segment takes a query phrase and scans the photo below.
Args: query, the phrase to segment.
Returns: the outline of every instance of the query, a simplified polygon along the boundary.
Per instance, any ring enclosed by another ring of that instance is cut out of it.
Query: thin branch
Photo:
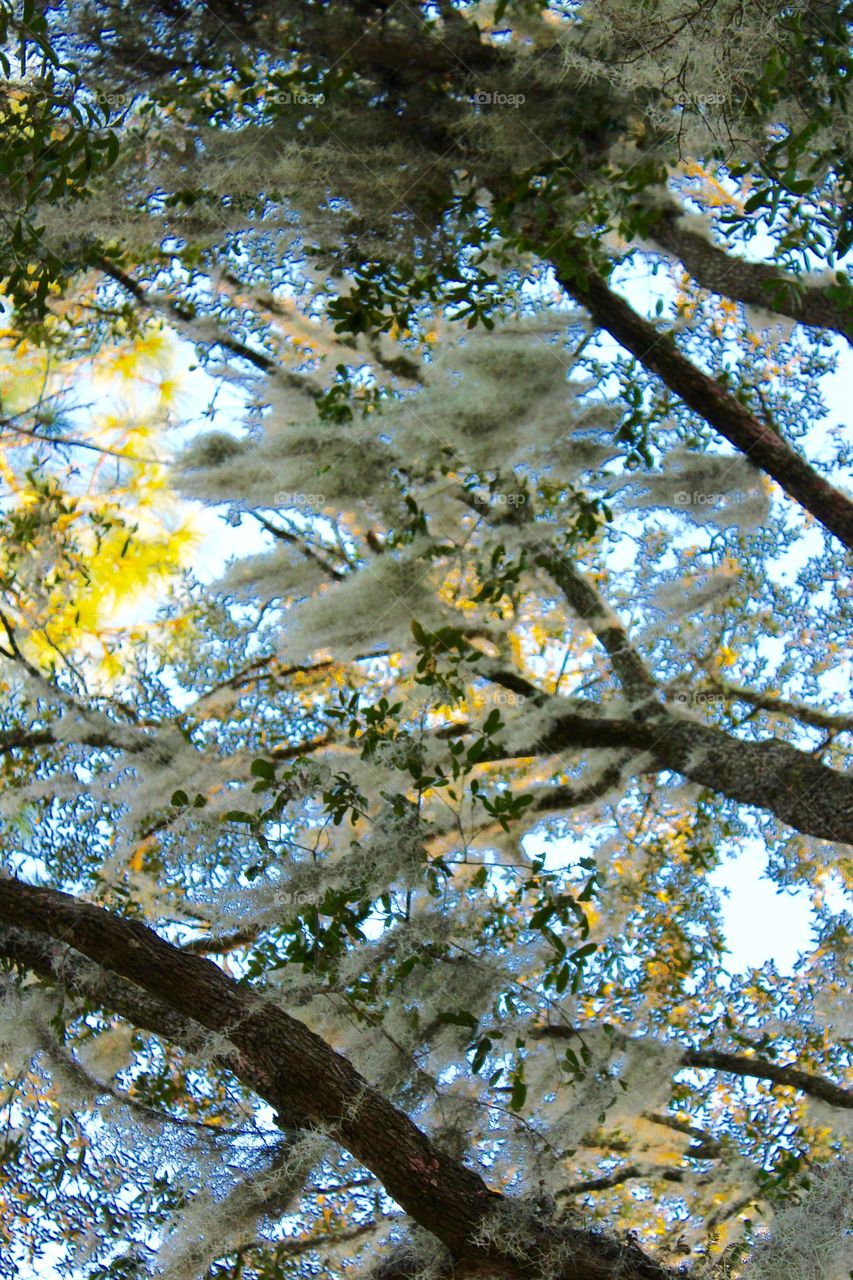
[[[17,434],[35,441],[41,444],[89,450],[124,461],[161,465],[163,460],[153,456],[141,456],[114,449],[82,439],[71,437],[45,436],[37,432],[15,424],[8,419],[0,419],[0,430],[7,429]]]
[[[764,1058],[729,1053],[711,1049],[685,1051],[683,1061],[685,1066],[762,1079],[803,1092],[835,1107],[849,1109],[853,1108],[853,1091],[846,1090],[828,1079],[801,1070],[794,1064],[779,1064]]]
[[[770,1080],[775,1083],[798,1090],[838,1108],[853,1109],[853,1091],[846,1090],[827,1078],[803,1071],[793,1064],[781,1065],[763,1058],[734,1054],[712,1049],[685,1049],[681,1059],[681,1066]],[[533,1039],[571,1039],[578,1034],[574,1029],[556,1025],[535,1028],[530,1034]]]
[[[670,1182],[682,1182],[687,1171],[669,1166],[651,1166],[628,1165],[602,1176],[570,1185],[560,1190],[556,1197],[558,1201],[613,1188],[629,1180],[658,1178]]]
[[[253,514],[260,525],[275,539],[293,545],[309,560],[318,566],[325,575],[337,582],[343,581],[346,576],[343,572],[327,562],[323,556],[304,538],[270,521],[255,510]]]
[[[801,702],[784,699],[772,693],[754,691],[741,686],[731,684],[712,674],[707,677],[706,683],[728,702],[744,702],[755,708],[797,720],[812,727],[826,730],[835,733],[853,733],[853,715],[825,712]]]
[[[224,330],[214,335],[200,334],[197,329],[198,319],[194,309],[179,300],[149,292],[131,276],[116,264],[103,257],[95,261],[98,268],[128,292],[140,306],[166,316],[194,342],[223,348],[262,372],[279,378],[287,385],[317,401],[323,393],[307,376],[293,372],[272,356],[242,343]]]

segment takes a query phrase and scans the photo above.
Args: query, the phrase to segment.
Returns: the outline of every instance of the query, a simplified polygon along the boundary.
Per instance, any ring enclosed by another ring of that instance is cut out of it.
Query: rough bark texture
[[[542,1260],[560,1244],[565,1259],[558,1275],[564,1280],[671,1280],[673,1274],[637,1249],[591,1232],[543,1224],[540,1230],[532,1225],[524,1257],[478,1241],[484,1222],[511,1205],[505,1198],[491,1191],[477,1173],[450,1158],[339,1055],[302,1023],[232,979],[209,960],[181,951],[139,922],[123,919],[57,891],[2,877],[0,881],[0,920],[18,930],[36,931],[69,946],[118,977],[135,984],[161,1005],[213,1032],[227,1036],[235,1048],[234,1062],[275,1110],[297,1114],[328,1133],[377,1176],[394,1200],[448,1248],[459,1271],[499,1277],[534,1277],[541,1272]]]
[[[692,781],[737,801],[770,812],[795,829],[827,840],[853,844],[853,776],[826,767],[811,755],[775,738],[757,742],[741,742],[713,726],[699,725],[671,712],[667,717],[668,728],[649,748],[660,761]]]
[[[208,1030],[229,1036],[235,1051],[211,1055],[275,1108],[284,1127],[319,1125],[335,1137],[375,1173],[403,1208],[447,1245],[454,1259],[452,1273],[532,1278],[542,1271],[536,1260],[559,1239],[569,1255],[557,1274],[563,1280],[675,1280],[676,1275],[636,1249],[594,1233],[560,1227],[532,1226],[529,1256],[521,1259],[475,1242],[483,1218],[511,1204],[489,1189],[477,1174],[448,1158],[406,1117],[367,1084],[352,1067],[303,1024],[235,982],[209,961],[187,954],[137,922],[125,920],[61,893],[2,877],[0,891],[0,955],[128,1019],[132,1023],[196,1052],[203,1049]],[[759,1057],[708,1049],[686,1049],[682,1058],[685,1066],[769,1080],[842,1108],[853,1108],[853,1094],[823,1077]],[[418,1270],[399,1251],[387,1260],[392,1273],[404,1278]],[[533,1037],[573,1038],[573,1029],[561,1025],[541,1027]],[[629,1169],[581,1188],[587,1191],[621,1181],[640,1171]]]
[[[844,336],[853,344],[853,313],[850,306],[845,306],[828,295],[826,287],[805,286],[772,264],[751,262],[735,256],[679,223],[678,211],[665,212],[655,224],[652,233],[654,241],[679,260],[702,288],[729,298],[773,312],[809,327],[829,329]]]
[[[742,741],[715,727],[703,724],[658,706],[651,715],[638,712],[638,719],[611,718],[560,709],[560,699],[552,699],[553,719],[530,744],[519,744],[504,753],[509,758],[554,754],[580,747],[620,749],[632,748],[647,755],[646,769],[675,771],[687,779],[738,802],[768,812],[800,832],[831,841],[853,844],[853,776],[827,767],[807,753],[775,739],[759,742]],[[495,759],[502,754],[498,746]]]
[[[578,303],[586,308],[594,320],[653,373],[657,375],[672,392],[782,487],[786,492],[847,547],[853,549],[853,500],[821,476],[772,429],[760,421],[721,385],[681,353],[670,336],[658,330],[609,287],[579,252],[561,251],[555,263],[560,283]],[[543,246],[543,255],[549,256],[548,246]]]

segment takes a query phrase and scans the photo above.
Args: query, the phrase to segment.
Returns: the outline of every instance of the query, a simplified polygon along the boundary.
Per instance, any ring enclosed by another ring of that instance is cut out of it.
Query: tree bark
[[[762,1058],[709,1049],[686,1050],[683,1059],[685,1066],[765,1080],[803,1092],[832,1106],[844,1109],[853,1109],[853,1093],[840,1087],[829,1080],[801,1070],[792,1064],[781,1064]]]
[[[273,1003],[234,981],[209,960],[179,950],[139,921],[126,920],[61,892],[0,877],[0,920],[19,930],[35,931],[71,947],[112,974],[138,986],[156,1004],[232,1042],[236,1067],[277,1111],[299,1115],[337,1141],[378,1178],[394,1201],[449,1248],[456,1274],[533,1279],[541,1275],[543,1257],[562,1255],[557,1280],[674,1280],[674,1273],[641,1252],[635,1245],[556,1223],[529,1226],[529,1245],[522,1251],[483,1242],[482,1228],[493,1215],[512,1211],[512,1202],[490,1190],[479,1174],[450,1158],[318,1036]]]
[[[684,1051],[680,1062],[685,1067],[765,1080],[796,1090],[841,1109],[853,1109],[853,1093],[823,1076],[804,1071],[793,1064],[781,1064],[760,1056],[732,1053],[711,1048],[689,1048]],[[534,1029],[532,1039],[572,1040],[579,1034],[571,1026],[551,1024]],[[658,1116],[651,1114],[652,1119],[699,1138],[703,1143],[707,1143],[707,1135],[693,1131],[666,1115]],[[630,1037],[624,1035],[624,1043],[630,1043]]]
[[[807,285],[770,263],[754,263],[735,256],[680,223],[678,209],[666,210],[652,228],[651,238],[671,255],[678,259],[701,287],[719,295],[767,310],[811,328],[831,330],[840,334],[853,344],[853,296],[848,307],[828,296],[826,286]]]
[[[622,299],[590,265],[578,246],[551,253],[559,283],[600,325],[697,414],[781,486],[783,490],[847,547],[853,549],[853,500],[818,473],[773,430],[758,419],[711,376],[701,370],[679,351],[670,335],[659,331]],[[540,249],[544,257],[550,256],[547,244]]]
[[[505,759],[553,755],[582,747],[624,750],[631,748],[646,755],[649,762],[644,771],[671,770],[719,795],[770,813],[801,833],[853,845],[853,776],[830,768],[805,752],[777,739],[754,742],[742,741],[716,727],[696,722],[660,706],[636,719],[616,718],[560,708],[561,699],[551,699],[552,718],[537,737],[509,745],[498,742],[486,758]]]

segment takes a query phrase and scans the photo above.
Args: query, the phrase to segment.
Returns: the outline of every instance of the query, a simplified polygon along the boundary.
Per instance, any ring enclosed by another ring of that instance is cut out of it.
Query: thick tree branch
[[[770,263],[754,263],[733,255],[683,224],[677,208],[665,210],[652,228],[651,235],[655,243],[682,262],[689,273],[703,289],[772,312],[812,328],[829,329],[842,335],[853,344],[853,291],[847,305],[830,296],[826,287],[807,284]]]
[[[595,321],[663,382],[679,398],[782,487],[786,492],[847,547],[853,549],[853,500],[820,475],[773,430],[758,419],[715,380],[682,354],[670,335],[659,331],[607,285],[606,281],[592,268],[578,244],[558,250],[547,245],[542,246],[543,256],[553,258],[559,283],[577,302],[586,308]]]
[[[770,813],[803,833],[853,845],[853,775],[834,770],[816,760],[814,756],[775,738],[759,742],[742,741],[722,729],[678,715],[657,700],[658,686],[617,615],[611,611],[592,584],[561,556],[546,550],[537,557],[605,648],[626,695],[646,704],[635,709],[631,719],[607,717],[544,691],[488,661],[477,668],[480,675],[520,693],[553,716],[537,736],[505,748],[507,758],[557,753],[588,747],[620,751],[620,758],[608,770],[614,786],[629,767],[631,751],[637,753],[655,770],[670,769],[715,792]],[[592,788],[569,786],[564,794],[568,807],[594,800],[610,789],[595,779]],[[556,790],[542,793],[542,807],[558,806]],[[454,732],[464,732],[466,727],[454,726]],[[833,717],[832,729],[842,728]],[[504,749],[499,744],[494,759]]]
[[[387,1191],[417,1222],[438,1237],[450,1251],[459,1272],[534,1278],[541,1273],[541,1257],[551,1254],[558,1229],[570,1255],[559,1274],[564,1280],[672,1280],[673,1274],[630,1244],[621,1244],[590,1231],[555,1227],[531,1230],[530,1246],[524,1254],[482,1242],[484,1224],[509,1203],[488,1188],[476,1172],[453,1161],[346,1061],[302,1023],[232,979],[210,961],[183,952],[137,921],[125,920],[60,892],[0,878],[0,918],[6,925],[46,935],[56,943],[68,945],[110,972],[138,986],[157,1004],[230,1040],[243,1075],[273,1107],[304,1116],[308,1122],[327,1132],[381,1180]]]
[[[629,700],[642,701],[653,695],[657,688],[657,684],[642,658],[632,644],[620,620],[603,599],[591,581],[566,559],[555,552],[545,550],[537,556],[537,563],[544,568],[563,592],[569,604],[581,619],[586,622],[608,655],[611,665]]]
[[[66,943],[30,928],[0,924],[0,957],[34,973],[102,1010],[117,1014],[139,1029],[149,1032],[194,1054],[209,1050],[209,1035],[205,1028],[191,1017],[178,1013],[166,1002],[151,995],[140,986],[89,960]],[[207,1052],[210,1061],[227,1070],[251,1090],[263,1097],[263,1081],[253,1075],[251,1065],[234,1053],[222,1052]],[[304,1126],[303,1118],[286,1111],[277,1117],[282,1127],[290,1130]]]
[[[828,840],[853,844],[853,776],[827,767],[808,754],[776,739],[753,742],[741,741],[722,730],[655,706],[652,713],[633,720],[563,710],[557,697],[551,701],[552,715],[534,739],[499,742],[490,758],[522,758],[561,753],[583,747],[623,750],[631,748],[647,755],[651,767],[657,770],[671,770],[714,792],[769,813],[800,832]]]
[[[138,986],[85,959],[67,944],[33,929],[2,924],[0,928],[0,956],[103,1008],[118,1014],[137,1027],[180,1045],[192,1052],[198,1051],[205,1043],[206,1033],[203,1027],[190,1018],[178,1014],[164,1002],[151,996]]]

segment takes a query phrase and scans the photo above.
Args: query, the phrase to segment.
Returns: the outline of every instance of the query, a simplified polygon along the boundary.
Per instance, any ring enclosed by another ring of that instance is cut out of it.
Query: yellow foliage
[[[733,650],[727,645],[721,645],[716,656],[716,666],[723,668],[731,667],[735,664],[737,657]]]
[[[60,363],[48,345],[43,348],[14,338],[9,331],[0,332],[0,374],[7,427],[0,445],[0,473],[4,494],[0,532],[0,585],[4,609],[25,655],[38,665],[53,666],[59,657],[93,665],[100,681],[111,685],[121,674],[129,623],[140,624],[167,582],[188,565],[200,535],[190,508],[179,502],[169,487],[162,444],[167,421],[163,408],[181,392],[172,336],[161,326],[153,324],[140,333],[85,360],[73,357]],[[74,405],[86,406],[91,388],[96,389],[99,413],[83,412]],[[46,443],[51,436],[69,442],[68,448]],[[61,326],[62,318],[56,314],[47,325]]]
[[[691,198],[706,208],[729,208],[741,213],[746,192],[736,194],[729,191],[707,166],[692,160],[685,167],[686,176],[700,179],[698,187],[691,190]]]

